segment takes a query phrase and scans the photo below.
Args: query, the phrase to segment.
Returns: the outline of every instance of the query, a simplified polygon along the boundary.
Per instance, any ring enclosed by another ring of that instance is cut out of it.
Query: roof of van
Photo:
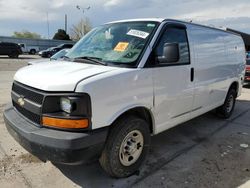
[[[202,27],[206,27],[207,28],[219,30],[227,33],[233,34],[239,36],[240,36],[240,35],[234,32],[228,31],[222,28],[215,27],[207,25],[199,24],[200,23],[195,23],[191,21],[189,23],[189,21],[173,19],[163,18],[140,18],[136,19],[127,19],[115,21],[109,22],[105,24],[109,24],[114,23],[129,22],[144,21],[158,22],[160,23],[164,21],[169,21],[182,23],[186,24],[190,24]]]
[[[161,22],[165,21],[180,22],[178,23],[189,24],[196,25],[198,26],[205,27],[213,29],[221,30],[227,32],[224,28],[220,28],[208,25],[205,25],[197,23],[191,21],[183,20],[179,19],[181,20],[174,19],[164,18],[140,18],[136,19],[128,19],[113,21],[106,23],[107,24],[115,23],[130,22],[142,21],[157,22],[161,23]],[[231,33],[233,32],[228,32]]]
[[[161,18],[139,18],[137,19],[128,19],[115,21],[109,22],[106,24],[113,23],[125,22],[140,21],[151,21],[158,22],[162,22],[167,19]]]

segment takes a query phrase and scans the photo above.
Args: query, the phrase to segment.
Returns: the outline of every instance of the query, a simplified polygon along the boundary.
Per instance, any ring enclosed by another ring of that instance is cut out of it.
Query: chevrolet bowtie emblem
[[[23,97],[18,98],[18,101],[17,101],[20,106],[22,106],[26,103],[25,102]]]

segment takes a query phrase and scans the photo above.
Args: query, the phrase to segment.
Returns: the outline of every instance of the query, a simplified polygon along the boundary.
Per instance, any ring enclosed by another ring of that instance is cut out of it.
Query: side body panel
[[[188,33],[190,44],[194,51],[194,64],[195,68],[194,75],[194,97],[193,108],[200,110],[193,111],[190,117],[191,118],[195,117],[206,112],[215,108],[223,104],[229,88],[233,82],[239,83],[239,95],[241,91],[241,86],[244,69],[244,61],[245,57],[243,40],[239,36],[215,29],[209,28],[204,27],[190,24],[188,27]]]
[[[5,54],[4,49],[3,43],[2,45],[0,42],[0,55],[4,55]]]
[[[192,109],[193,97],[193,84],[190,80],[190,73],[191,65],[183,65],[181,66],[170,66],[157,68],[153,68],[154,87],[155,103],[153,112],[155,121],[155,126],[156,134],[163,131],[188,120]]]
[[[0,55],[8,55],[10,53],[11,49],[12,48],[8,45],[6,44],[0,44]]]

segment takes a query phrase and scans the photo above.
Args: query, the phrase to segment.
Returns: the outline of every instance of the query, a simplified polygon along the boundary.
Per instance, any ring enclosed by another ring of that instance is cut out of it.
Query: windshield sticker
[[[155,27],[155,24],[147,24],[147,27]]]
[[[124,52],[127,48],[129,44],[128,42],[119,42],[114,49],[114,51],[120,52]]]
[[[149,33],[138,30],[131,29],[127,34],[128,35],[134,36],[145,39],[148,37]]]

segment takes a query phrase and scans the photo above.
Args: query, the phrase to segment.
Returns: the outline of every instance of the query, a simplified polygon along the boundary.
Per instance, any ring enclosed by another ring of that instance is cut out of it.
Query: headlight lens
[[[60,100],[60,104],[61,110],[67,113],[71,113],[72,111],[72,106],[71,102],[69,98],[62,97]]]

